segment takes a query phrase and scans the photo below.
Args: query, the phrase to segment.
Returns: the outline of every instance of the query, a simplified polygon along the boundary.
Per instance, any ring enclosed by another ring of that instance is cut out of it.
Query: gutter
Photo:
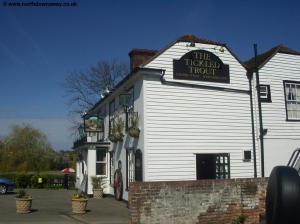
[[[147,72],[149,73],[154,72],[158,72],[160,73],[164,70],[160,69],[146,68],[139,67],[137,67],[132,71],[119,82],[113,89],[115,90],[117,89],[134,75],[139,72]],[[83,118],[87,117],[92,116],[95,109],[105,100],[109,97],[110,97],[113,92],[112,92],[108,94],[103,98],[101,99],[90,109],[88,111],[83,117]]]
[[[255,58],[254,56],[255,64],[256,83],[257,98],[258,102],[259,120],[260,125],[259,132],[260,143],[261,151],[261,176],[263,177],[265,176],[264,163],[264,135],[263,126],[262,113],[262,109],[260,97],[260,93],[259,86],[260,88],[259,75],[259,70],[257,64],[257,44],[254,44],[254,52]]]
[[[206,89],[213,90],[221,91],[232,92],[246,94],[250,95],[252,93],[248,90],[243,90],[230,88],[220,87],[211,86],[195,84],[183,83],[182,82],[168,81],[164,78],[165,72],[165,70],[162,70],[162,74],[160,78],[160,80],[162,84],[171,85],[182,86],[194,88]]]
[[[252,74],[250,75],[249,73],[248,77],[249,83],[250,95],[250,99],[251,115],[252,132],[252,138],[253,152],[254,168],[254,178],[258,177],[257,176],[257,163],[256,152],[255,135],[255,127],[254,120],[253,103],[252,84],[251,82],[252,78]]]

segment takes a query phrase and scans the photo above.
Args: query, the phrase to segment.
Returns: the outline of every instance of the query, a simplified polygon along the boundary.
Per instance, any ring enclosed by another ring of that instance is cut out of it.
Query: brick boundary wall
[[[248,215],[245,224],[259,223],[259,216],[265,212],[265,196],[267,184],[267,178],[253,178],[249,179],[236,179],[214,180],[184,181],[160,182],[136,182],[130,183],[129,190],[129,196],[128,200],[130,216],[129,223],[136,224],[191,224],[195,223],[202,224],[231,224],[233,219],[238,217],[242,214]]]

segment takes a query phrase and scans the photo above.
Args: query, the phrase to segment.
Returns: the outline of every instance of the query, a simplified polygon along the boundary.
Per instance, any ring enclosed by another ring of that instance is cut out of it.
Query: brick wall
[[[130,224],[190,224],[194,223],[205,224],[224,224],[231,223],[233,219],[238,217],[239,215],[244,214],[248,216],[246,223],[254,223],[259,221],[259,214],[264,213],[265,195],[267,183],[267,178],[259,178],[255,179],[237,179],[215,180],[184,181],[164,182],[140,182],[130,183],[129,192]]]

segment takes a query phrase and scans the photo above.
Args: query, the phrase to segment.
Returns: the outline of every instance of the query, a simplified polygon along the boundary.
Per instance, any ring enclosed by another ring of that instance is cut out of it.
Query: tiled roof
[[[257,55],[257,59],[256,63],[258,68],[260,68],[265,64],[277,53],[283,53],[287,54],[300,55],[300,52],[294,50],[287,47],[283,45],[279,45],[261,54]],[[254,57],[249,60],[244,62],[244,64],[248,70],[253,71],[254,71],[255,67],[255,59]]]
[[[209,44],[216,45],[225,46],[225,44],[218,42],[213,41],[201,38],[198,37],[191,34],[186,34],[181,37],[177,38],[174,42],[171,43],[173,44],[179,42],[191,42],[198,43]]]
[[[166,50],[176,43],[181,42],[187,42],[196,43],[209,44],[214,45],[223,46],[240,62],[242,66],[245,66],[238,58],[226,45],[226,44],[209,40],[201,38],[198,37],[191,34],[187,34],[178,38],[169,44],[165,47],[158,51],[154,50],[144,49],[133,49],[130,53],[129,51],[129,56],[136,53],[141,52],[142,52],[148,55],[153,54],[155,54],[147,60],[138,67],[135,69],[138,70],[161,54]],[[91,114],[103,100],[109,96],[111,94],[108,94],[104,99],[100,99],[88,112],[88,114]],[[132,71],[131,73],[127,75],[124,79],[120,81],[115,88],[118,88],[119,86],[133,75],[135,71]]]
[[[209,44],[214,45],[223,46],[227,48],[226,45],[226,44],[209,40],[198,37],[191,34],[186,34],[176,39],[160,50],[156,52],[156,54],[152,57],[147,60],[143,63],[140,65],[142,66],[146,65],[148,63],[164,52],[166,50],[176,43],[181,42],[187,42],[196,43]],[[236,57],[235,54],[234,56]],[[150,51],[152,51],[151,49]]]

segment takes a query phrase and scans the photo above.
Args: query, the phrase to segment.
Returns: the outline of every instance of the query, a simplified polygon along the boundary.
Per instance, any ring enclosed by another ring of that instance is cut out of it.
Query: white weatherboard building
[[[256,81],[251,60],[244,64],[234,55],[226,45],[189,35],[177,39],[159,51],[135,49],[130,52],[131,62],[131,73],[84,115],[85,131],[81,139],[74,143],[74,148],[79,152],[79,159],[77,163],[77,188],[92,194],[91,176],[103,176],[107,179],[104,193],[115,194],[117,198],[128,199],[128,184],[133,181],[164,181],[233,178],[244,178],[262,175],[262,167],[269,173],[269,167],[281,163],[285,164],[293,149],[300,145],[299,135],[300,123],[285,120],[287,116],[293,116],[293,120],[300,120],[299,110],[300,86],[292,83],[300,80],[299,52],[289,50],[296,54],[287,54],[278,50],[264,63],[259,60],[259,73],[261,77],[261,83],[271,87],[272,103],[262,102],[262,112],[264,137],[261,145],[260,132],[259,105],[256,90]],[[289,74],[288,68],[282,68],[285,72],[275,69],[278,73],[270,75],[276,66],[285,67],[277,64],[285,59],[284,64],[291,69]],[[289,96],[288,88],[296,91],[292,98],[285,98],[284,92]],[[261,100],[264,96],[264,87],[260,87]],[[285,152],[280,151],[280,147],[287,148]],[[283,82],[283,80],[293,80],[293,82]],[[284,133],[279,129],[284,126]],[[299,86],[299,95],[296,94]]]
[[[281,45],[279,45],[265,52],[257,57],[257,63],[259,75],[261,102],[262,107],[261,108],[264,133],[264,165],[265,175],[268,176],[275,165],[286,165],[292,153],[295,149],[300,147],[300,63],[300,52],[293,50]],[[249,69],[249,71],[254,70],[254,58],[244,63]],[[257,97],[254,99],[257,101]]]

